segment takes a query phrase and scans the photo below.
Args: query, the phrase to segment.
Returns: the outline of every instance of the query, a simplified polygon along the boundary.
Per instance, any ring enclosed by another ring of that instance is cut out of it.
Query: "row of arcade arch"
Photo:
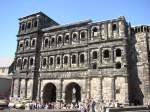
[[[74,82],[72,82],[68,84],[65,89],[65,99],[64,99],[66,104],[77,103],[81,101],[81,89],[80,85]],[[48,83],[44,86],[43,91],[42,99],[44,104],[49,103],[56,102],[57,100],[57,90],[56,86],[52,83],[50,83],[52,82]]]

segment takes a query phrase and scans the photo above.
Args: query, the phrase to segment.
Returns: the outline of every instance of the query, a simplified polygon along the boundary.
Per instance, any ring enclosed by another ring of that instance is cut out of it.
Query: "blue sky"
[[[129,21],[133,25],[146,24],[150,25],[150,0],[1,0],[0,3],[1,4],[0,9],[0,33],[1,31],[0,40],[0,56],[14,56],[16,50],[17,40],[16,36],[18,31],[18,18],[40,11],[42,11],[43,12],[56,21],[61,24],[69,23],[91,18],[94,21],[100,21],[102,20],[115,18],[119,16],[125,16],[128,22]]]

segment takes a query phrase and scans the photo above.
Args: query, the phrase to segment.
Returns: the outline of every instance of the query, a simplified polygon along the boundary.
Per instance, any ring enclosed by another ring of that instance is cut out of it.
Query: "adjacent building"
[[[83,101],[92,97],[98,104],[103,102],[112,101],[117,101],[124,104],[132,104],[139,105],[146,104],[148,99],[150,98],[150,67],[149,63],[150,47],[150,26],[145,25],[135,26],[134,27],[126,21],[124,17],[119,17],[115,19],[108,20],[97,22],[92,22],[92,20],[86,20],[64,25],[60,25],[42,12],[40,12],[20,18],[19,21],[19,29],[17,37],[17,48],[15,58],[15,73],[13,76],[12,90],[11,95],[13,101],[19,97],[21,99],[28,98],[33,100],[37,99],[46,102],[54,102],[62,100],[67,103]]]

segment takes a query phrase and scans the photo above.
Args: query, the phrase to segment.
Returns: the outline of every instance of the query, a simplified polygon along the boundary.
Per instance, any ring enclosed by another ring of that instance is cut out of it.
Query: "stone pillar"
[[[86,97],[88,99],[90,99],[91,95],[90,93],[91,89],[90,91],[91,87],[90,88],[91,84],[89,83],[91,83],[91,79],[89,78],[87,78],[86,81],[86,85],[85,86],[87,90],[85,91],[87,92]]]
[[[111,79],[111,83],[112,95],[111,100],[114,101],[115,101],[116,94],[115,91],[115,77],[112,77]]]
[[[25,98],[27,98],[27,87],[28,79],[25,79]]]
[[[21,79],[18,79],[18,97],[20,97],[20,91],[21,83]]]
[[[99,77],[99,101],[102,102],[103,101],[102,92],[102,77]]]
[[[42,80],[40,78],[39,80],[38,91],[37,95],[37,99],[40,100],[41,100],[41,84]]]
[[[62,87],[63,79],[59,79],[59,82],[57,90],[57,100],[61,100],[62,98]]]
[[[112,38],[112,33],[113,35],[112,28],[112,23],[108,23],[108,38]]]
[[[11,90],[11,97],[13,97],[14,87],[14,80],[16,79],[12,79]]]
[[[124,87],[125,91],[125,104],[129,105],[129,97],[128,84],[128,76],[125,76],[125,89]]]

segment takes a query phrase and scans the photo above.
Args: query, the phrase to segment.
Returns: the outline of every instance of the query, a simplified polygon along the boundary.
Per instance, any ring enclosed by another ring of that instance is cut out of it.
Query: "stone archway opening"
[[[68,104],[75,103],[79,104],[77,103],[81,101],[81,87],[76,83],[73,82],[71,83],[66,86],[65,93],[65,102]]]
[[[56,102],[56,86],[54,84],[50,83],[46,84],[43,90],[43,103],[46,103],[44,104],[52,102]]]

